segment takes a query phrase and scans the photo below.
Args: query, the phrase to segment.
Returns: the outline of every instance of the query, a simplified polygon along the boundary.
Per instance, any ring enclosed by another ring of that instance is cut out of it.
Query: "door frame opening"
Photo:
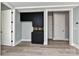
[[[48,16],[48,12],[52,12],[57,11],[55,12],[60,11],[68,11],[69,13],[69,45],[73,45],[73,9],[72,8],[69,8],[65,9],[46,9],[45,14],[47,15],[45,16],[46,20],[45,23],[46,21],[46,25],[44,30],[46,33],[45,34],[47,37],[45,38],[44,45],[48,45]]]
[[[50,43],[50,41],[57,41],[62,43],[65,42],[69,43],[69,11],[54,11],[56,12],[52,11],[54,12],[48,12],[48,43],[49,41],[48,46]],[[54,17],[55,17],[55,18],[54,19]],[[55,22],[55,20],[56,20],[56,21]],[[57,26],[57,24],[58,24],[58,25]],[[58,28],[58,29],[57,30],[57,28]]]

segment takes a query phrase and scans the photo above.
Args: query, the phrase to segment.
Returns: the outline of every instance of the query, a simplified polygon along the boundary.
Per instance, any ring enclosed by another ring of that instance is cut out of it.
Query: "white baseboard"
[[[13,46],[14,46],[18,45],[21,41],[31,41],[31,39],[22,39],[16,42],[15,43]]]
[[[11,43],[2,42],[1,45],[10,46],[11,46]]]
[[[45,39],[43,45],[48,45],[48,41],[46,40]]]
[[[48,38],[49,40],[53,40],[53,38]]]
[[[18,44],[22,41],[20,40],[16,42],[15,43],[13,46],[19,45]]]
[[[48,45],[48,43],[44,42],[43,45]]]
[[[20,41],[31,41],[31,39],[23,39]]]
[[[63,40],[68,41],[68,39],[64,38],[66,39],[58,38],[53,38],[53,40]]]
[[[76,48],[79,49],[79,45],[75,44],[72,44],[70,45]]]
[[[11,44],[10,44],[2,44],[0,45],[11,46]]]

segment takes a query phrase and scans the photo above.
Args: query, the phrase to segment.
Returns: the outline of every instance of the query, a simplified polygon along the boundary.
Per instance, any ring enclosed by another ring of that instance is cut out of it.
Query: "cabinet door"
[[[33,23],[33,27],[43,27],[43,13],[36,13],[35,15],[34,13]]]
[[[2,13],[2,45],[12,46],[11,45],[11,10],[3,10]]]

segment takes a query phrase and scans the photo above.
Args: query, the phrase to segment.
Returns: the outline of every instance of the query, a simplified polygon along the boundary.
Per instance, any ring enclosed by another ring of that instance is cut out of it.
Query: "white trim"
[[[10,46],[12,45],[5,42],[1,42],[3,43],[0,45]]]
[[[53,8],[55,9],[47,9],[47,11],[68,11],[72,9],[73,8],[57,8],[59,9]]]
[[[21,41],[21,40],[17,42],[14,43],[16,44],[12,46],[14,46],[18,45]]]
[[[21,41],[31,41],[31,39],[21,39]]]
[[[53,40],[60,40],[69,41],[67,38],[53,38]]]
[[[69,20],[69,43],[70,45],[73,44],[73,9],[71,9],[69,13],[69,17],[70,15]]]
[[[79,5],[77,4],[74,4],[70,5],[56,5],[44,6],[31,6],[27,7],[29,6],[25,7],[15,7],[15,9],[25,9],[36,8],[48,8],[59,7],[75,7]]]
[[[79,49],[79,45],[73,43],[73,44],[70,45],[74,47],[78,49]]]
[[[15,9],[13,9],[13,46],[15,46]]]
[[[48,45],[48,14],[46,9],[44,12],[44,45]]]
[[[4,28],[4,25],[3,27],[4,24],[2,24],[2,30],[3,31],[2,36],[2,45],[11,46],[11,9],[7,10],[3,11],[5,10],[2,11],[2,17],[4,15],[4,18],[7,14],[8,17],[6,17],[7,21],[9,20],[10,21],[6,23],[6,26],[8,23],[9,29]],[[2,23],[5,23],[4,21],[6,20],[2,19],[3,20]],[[5,32],[5,30],[3,30],[4,29],[5,29],[9,32]],[[8,36],[5,35],[10,35]],[[4,13],[5,13],[6,14],[4,14]],[[7,37],[7,38],[6,39],[6,37]]]
[[[44,12],[43,8],[42,10],[38,9],[40,10],[28,10],[24,9],[26,10],[17,10],[20,12]]]
[[[11,46],[14,46],[14,33],[11,33],[11,40],[13,40],[13,42],[11,42]],[[14,16],[11,12],[11,21],[14,21]],[[13,23],[11,23],[11,30],[13,30]],[[13,10],[10,11],[13,12]]]

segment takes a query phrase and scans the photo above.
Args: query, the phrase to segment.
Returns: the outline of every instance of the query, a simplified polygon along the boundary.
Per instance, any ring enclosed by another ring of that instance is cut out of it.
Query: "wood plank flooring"
[[[40,44],[32,44],[29,42],[22,42],[16,46],[15,47],[3,46],[2,47],[2,55],[5,56],[74,56],[79,55],[79,49],[76,49],[76,48],[69,45],[68,42],[69,41],[57,41],[49,40],[49,45],[45,46]]]

